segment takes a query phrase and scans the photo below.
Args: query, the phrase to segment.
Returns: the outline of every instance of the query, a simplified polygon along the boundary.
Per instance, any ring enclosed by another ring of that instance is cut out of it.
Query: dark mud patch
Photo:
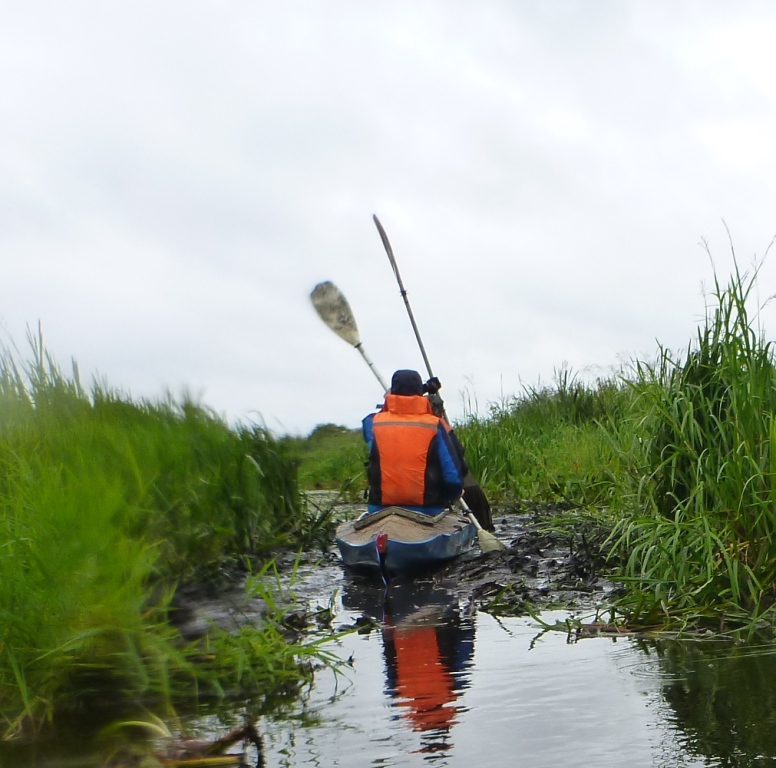
[[[449,579],[458,585],[459,592],[475,603],[477,608],[497,614],[512,615],[552,608],[573,610],[598,608],[608,605],[618,592],[617,586],[606,577],[608,566],[603,545],[609,531],[590,514],[583,511],[548,505],[512,510],[497,516],[495,535],[508,546],[504,552],[481,553],[477,547],[444,569]]]
[[[495,535],[507,548],[503,551],[483,553],[476,544],[470,551],[429,577],[454,585],[460,599],[468,604],[471,610],[482,610],[498,615],[520,615],[548,609],[591,610],[607,607],[618,593],[618,587],[606,577],[608,567],[603,546],[608,530],[591,515],[583,511],[548,505],[533,505],[516,509],[500,510],[494,515]]]

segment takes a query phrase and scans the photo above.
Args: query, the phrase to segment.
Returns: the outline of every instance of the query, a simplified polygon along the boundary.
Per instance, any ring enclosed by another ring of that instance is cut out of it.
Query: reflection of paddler
[[[416,612],[409,621],[405,620],[395,627],[387,616],[383,634],[389,692],[397,699],[396,706],[404,708],[404,715],[414,731],[447,733],[457,721],[458,707],[454,706],[459,691],[465,684],[460,674],[469,664],[473,651],[473,626],[462,627],[457,613],[440,616],[438,604]]]
[[[443,663],[437,640],[436,628],[432,626],[386,628],[386,650],[389,642],[392,646],[395,663],[395,679],[393,690],[399,700],[396,706],[407,707],[406,715],[414,730],[422,731],[448,729],[455,721],[456,707],[447,705],[456,700],[453,674]]]

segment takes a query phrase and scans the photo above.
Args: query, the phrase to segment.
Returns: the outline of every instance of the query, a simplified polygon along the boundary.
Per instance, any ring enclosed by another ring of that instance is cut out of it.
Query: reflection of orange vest
[[[373,502],[387,505],[422,506],[429,503],[426,485],[430,446],[437,433],[441,420],[431,412],[431,407],[426,398],[419,396],[398,396],[388,394],[386,398],[386,410],[376,414],[373,419],[373,430],[375,446],[379,459],[380,476],[379,483],[379,501]]]
[[[408,708],[406,715],[412,724],[413,730],[420,731],[447,729],[455,723],[456,708],[447,705],[456,699],[453,674],[445,666],[441,659],[434,626],[397,628],[393,631],[396,657],[396,693],[401,700],[397,704]]]

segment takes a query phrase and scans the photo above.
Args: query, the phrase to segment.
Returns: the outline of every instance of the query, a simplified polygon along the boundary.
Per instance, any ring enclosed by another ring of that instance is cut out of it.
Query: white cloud
[[[317,281],[331,279],[341,287],[354,308],[366,347],[386,378],[394,368],[423,365],[371,215],[377,212],[388,231],[435,371],[443,380],[452,415],[463,413],[462,391],[472,392],[481,405],[553,374],[565,361],[575,370],[606,370],[630,354],[652,354],[658,341],[672,347],[687,344],[704,309],[699,285],[712,271],[698,240],[708,237],[719,269],[731,269],[725,220],[742,263],[763,252],[775,233],[774,103],[772,34],[776,12],[757,3],[624,3],[400,2],[380,6],[352,1],[271,4],[147,2],[118,6],[87,0],[64,4],[36,0],[5,10],[0,35],[0,247],[3,258],[0,321],[18,343],[26,325],[42,321],[52,352],[143,396],[186,387],[232,419],[263,417],[273,429],[306,432],[322,421],[355,425],[380,396],[379,387],[357,353],[323,327],[306,298]],[[768,261],[761,277],[763,296],[776,292]]]

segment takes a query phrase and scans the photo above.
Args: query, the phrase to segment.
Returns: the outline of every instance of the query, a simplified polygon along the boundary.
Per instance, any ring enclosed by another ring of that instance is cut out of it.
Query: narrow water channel
[[[530,617],[496,617],[472,610],[444,581],[428,579],[392,587],[386,602],[383,587],[347,577],[338,571],[335,625],[346,625],[372,618],[376,623],[331,644],[340,658],[351,662],[340,675],[322,671],[296,719],[263,723],[266,768],[458,767],[515,765],[547,768],[570,764],[603,768],[626,765],[630,768],[668,768],[688,766],[758,766],[776,764],[776,647],[666,640],[657,643],[625,637],[573,639],[562,632],[548,631]],[[567,612],[544,612],[539,618],[547,624],[566,618]],[[313,572],[313,586],[332,575],[327,568]]]
[[[264,768],[428,768],[517,765],[539,768],[567,765],[642,768],[670,768],[688,766],[759,766],[776,764],[776,647],[688,642],[649,642],[626,637],[573,639],[562,632],[547,631],[531,617],[496,617],[472,609],[443,579],[425,579],[393,587],[386,602],[383,587],[346,575],[337,563],[329,563],[302,570],[295,590],[302,599],[325,605],[334,592],[335,626],[362,624],[363,629],[329,643],[340,659],[349,662],[337,673],[320,670],[313,686],[291,716],[261,719]],[[0,750],[1,768],[93,768],[98,764],[78,750],[77,735],[58,751],[23,755]],[[181,725],[190,733],[218,735],[224,728],[210,715],[188,717]],[[551,624],[569,614],[545,611],[540,620]],[[258,754],[247,752],[250,765],[258,765]]]
[[[557,766],[565,764],[605,766],[697,766],[714,764],[695,754],[662,692],[675,681],[657,652],[648,652],[633,640],[598,638],[569,642],[565,633],[546,632],[531,618],[496,618],[484,613],[470,615],[441,584],[403,585],[390,599],[384,613],[380,591],[347,584],[340,601],[340,618],[345,624],[367,614],[381,621],[372,631],[347,636],[336,643],[339,655],[353,661],[345,679],[322,673],[305,709],[319,720],[315,725],[272,724],[265,732],[267,766],[391,766]],[[545,613],[541,618],[549,623],[566,616],[561,613]]]

